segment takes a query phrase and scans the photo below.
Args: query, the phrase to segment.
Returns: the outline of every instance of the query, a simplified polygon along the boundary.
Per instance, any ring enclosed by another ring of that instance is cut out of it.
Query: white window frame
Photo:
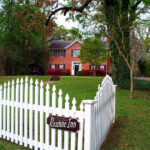
[[[51,69],[56,69],[55,66],[55,64],[51,64]]]

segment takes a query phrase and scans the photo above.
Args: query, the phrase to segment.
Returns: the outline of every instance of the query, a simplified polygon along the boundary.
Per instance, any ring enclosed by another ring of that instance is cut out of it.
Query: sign
[[[47,123],[50,127],[51,128],[59,129],[67,131],[77,132],[79,129],[79,122],[75,119],[63,117],[50,115],[47,119]]]

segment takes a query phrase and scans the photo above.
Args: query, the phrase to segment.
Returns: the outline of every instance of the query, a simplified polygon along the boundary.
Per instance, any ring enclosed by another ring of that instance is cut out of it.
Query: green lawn
[[[130,100],[129,97],[129,91],[127,90],[117,89],[116,106],[116,121],[114,125],[111,130],[111,131],[102,147],[102,149],[107,150],[150,150],[150,91],[135,91],[134,96],[134,100]],[[78,107],[80,103],[83,100],[89,99],[93,99],[96,93],[98,84],[102,82],[102,78],[98,77],[63,77],[61,81],[57,82],[55,82],[57,89],[62,88],[64,94],[68,92],[72,101],[72,97],[76,97],[77,102]],[[21,150],[26,149],[11,143],[5,140],[0,139],[0,150]],[[0,77],[0,84],[4,82],[5,81],[16,78],[17,77],[3,76],[5,77]],[[38,76],[39,80],[47,81],[49,78],[49,76]]]

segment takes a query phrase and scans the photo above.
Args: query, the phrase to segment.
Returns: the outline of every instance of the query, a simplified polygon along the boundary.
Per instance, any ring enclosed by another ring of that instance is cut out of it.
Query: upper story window
[[[80,54],[80,50],[72,50],[72,54],[71,52],[72,57],[78,57]]]
[[[51,50],[50,55],[50,56],[55,57],[65,57],[65,55],[66,51],[64,50]]]

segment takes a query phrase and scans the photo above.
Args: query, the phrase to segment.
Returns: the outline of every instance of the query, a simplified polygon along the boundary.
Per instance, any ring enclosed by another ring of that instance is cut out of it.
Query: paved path
[[[48,81],[44,82],[44,84],[50,84],[56,82],[54,81]]]

